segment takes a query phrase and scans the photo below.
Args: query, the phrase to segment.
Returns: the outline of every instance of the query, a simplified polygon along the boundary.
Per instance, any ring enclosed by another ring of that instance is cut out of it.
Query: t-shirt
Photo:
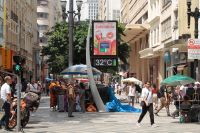
[[[136,87],[134,86],[129,86],[129,91],[128,96],[135,96],[136,91]]]
[[[141,99],[142,98],[148,97],[146,98],[148,99],[146,99],[148,103],[153,103],[152,92],[152,91],[148,89],[146,87],[142,89]]]
[[[5,102],[7,99],[7,94],[11,94],[11,90],[10,85],[9,85],[6,83],[4,83],[1,88],[1,97]]]

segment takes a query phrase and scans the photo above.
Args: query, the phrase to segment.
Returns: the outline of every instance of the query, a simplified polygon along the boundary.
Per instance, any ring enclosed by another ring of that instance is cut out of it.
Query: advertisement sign
[[[2,56],[1,54],[2,58],[2,65],[4,69],[8,70],[12,69],[12,51],[8,49],[1,48],[1,52]]]
[[[188,39],[188,46],[187,44],[188,50],[188,59],[200,59],[200,39]]]
[[[116,30],[117,26],[117,22],[113,21],[106,21],[108,22],[102,21],[94,21],[93,24],[93,55],[99,56],[100,55],[106,55],[113,56],[117,55],[117,47],[116,34],[117,34]]]

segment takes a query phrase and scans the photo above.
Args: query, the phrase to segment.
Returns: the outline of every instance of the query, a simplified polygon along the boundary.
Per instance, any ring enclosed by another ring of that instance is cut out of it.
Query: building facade
[[[60,0],[37,0],[37,22],[39,34],[39,43],[40,47],[47,46],[47,43],[48,39],[45,34],[47,32],[58,22],[61,22],[62,20],[62,13]],[[36,67],[42,67],[42,70],[39,72],[37,73],[41,73],[41,77],[37,77],[40,78],[43,82],[45,79],[45,77],[49,77],[48,66],[45,62],[47,59],[47,57],[40,57],[37,52],[35,56],[35,59],[40,62],[42,63]]]
[[[120,18],[120,14],[121,4],[121,0],[99,0],[98,16],[98,19],[101,20],[118,20],[119,22]]]
[[[14,62],[12,57],[17,55],[24,59],[25,59],[25,63],[23,66],[23,71],[22,76],[26,78],[30,77],[30,73],[32,74],[31,77],[35,77],[35,72],[33,56],[34,47],[37,46],[38,42],[37,25],[37,1],[33,0],[1,0],[1,13],[3,8],[3,29],[1,25],[1,31],[3,30],[3,38],[1,52],[1,68],[12,73],[13,69]],[[2,2],[4,6],[2,9]],[[2,18],[2,13],[1,16]]]
[[[126,24],[126,28],[125,32],[126,36],[123,37],[124,41],[128,42],[131,47],[130,59],[129,60],[130,64],[129,71],[130,75],[135,77],[143,81],[143,82],[148,80],[155,84],[159,85],[162,80],[167,77],[175,74],[179,73],[190,76],[194,78],[195,73],[194,66],[194,60],[187,60],[187,39],[191,37],[194,38],[194,21],[195,20],[191,19],[191,26],[189,30],[187,27],[187,1],[185,0],[126,0],[122,0],[121,21]],[[198,0],[192,0],[192,4],[191,8],[193,12],[194,8],[198,5]]]
[[[62,17],[61,7],[60,0],[37,0],[37,21],[39,33],[40,41],[40,46],[46,46],[47,44],[47,39],[44,34],[45,33],[53,27],[56,23],[56,22],[60,22]]]
[[[149,41],[148,43],[149,37],[149,30],[150,26],[149,26],[147,21],[148,17],[148,1],[146,0],[139,0],[141,1],[135,0],[122,0],[121,17],[121,22],[125,24],[126,28],[125,32],[126,36],[122,36],[123,40],[128,43],[131,49],[129,60],[129,69],[127,70],[129,73],[129,77],[135,77],[141,80],[142,81],[147,81],[149,78],[149,68],[148,70],[149,62],[145,57],[140,57],[139,51],[140,52],[145,49],[149,48]]]

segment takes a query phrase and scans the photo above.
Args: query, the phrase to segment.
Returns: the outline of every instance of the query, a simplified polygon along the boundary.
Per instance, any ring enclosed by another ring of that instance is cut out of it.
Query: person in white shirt
[[[158,126],[154,123],[154,119],[153,106],[153,99],[151,87],[150,82],[146,82],[145,84],[145,88],[142,89],[142,93],[141,96],[143,104],[141,104],[142,106],[142,113],[141,113],[139,118],[136,124],[139,128],[141,125],[142,124],[140,124],[144,116],[146,115],[147,111],[148,111],[150,115],[149,114],[150,118],[151,124],[152,127],[156,127]]]
[[[128,87],[128,93],[129,105],[135,106],[134,105],[135,96],[136,92],[136,87],[134,83],[130,83]]]
[[[3,108],[5,112],[5,113],[1,120],[0,125],[0,126],[4,125],[5,126],[5,130],[11,131],[10,130],[8,127],[10,114],[10,110],[11,96],[11,90],[10,86],[12,83],[12,78],[10,76],[6,76],[5,79],[6,83],[3,84],[1,88],[1,98],[4,102],[2,109]]]

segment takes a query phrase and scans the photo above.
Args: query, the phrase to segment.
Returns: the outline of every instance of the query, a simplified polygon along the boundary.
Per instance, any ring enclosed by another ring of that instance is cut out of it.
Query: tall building
[[[2,18],[2,8],[3,10],[3,29],[1,24],[1,33],[4,32],[3,33],[3,41],[1,42],[3,47],[1,49],[1,58],[0,60],[2,69],[12,72],[14,63],[13,60],[13,56],[17,55],[26,60],[26,62],[23,67],[23,72],[22,76],[27,78],[32,74],[31,76],[34,76],[35,72],[34,63],[35,63],[33,59],[34,47],[38,44],[37,42],[38,38],[37,29],[37,2],[34,0],[1,0],[0,2],[1,16]],[[1,39],[2,37],[2,33],[1,35]],[[3,5],[4,7],[1,6]]]
[[[47,41],[48,39],[45,34],[48,31],[58,22],[62,21],[62,13],[60,0],[37,0],[37,22],[39,34],[39,43],[41,47],[45,46],[47,45]],[[47,59],[47,57],[42,57],[41,62],[42,71],[40,72],[39,72],[41,76],[42,81],[44,81],[45,77],[49,77],[48,66],[45,62]],[[40,57],[38,54],[36,57]]]
[[[121,4],[121,0],[99,0],[98,16],[98,19],[101,20],[120,20],[120,14]]]
[[[82,0],[83,4],[82,5],[81,10],[80,12],[81,16],[80,20],[83,21],[88,20],[92,19],[90,20],[95,20],[97,19],[98,11],[98,0]],[[73,3],[74,7],[73,7],[75,12],[77,13],[78,12],[77,9],[76,0],[74,0]],[[66,9],[66,11],[69,11],[69,0],[67,0]],[[77,18],[75,18],[75,21],[77,21]]]
[[[61,9],[60,0],[37,0],[37,21],[39,33],[40,41],[40,46],[44,46],[47,45],[47,39],[44,34],[46,32],[52,28],[56,23],[57,22],[61,21],[62,15]]]
[[[83,4],[81,10],[81,20],[95,20],[97,19],[98,11],[98,0],[83,0]]]

